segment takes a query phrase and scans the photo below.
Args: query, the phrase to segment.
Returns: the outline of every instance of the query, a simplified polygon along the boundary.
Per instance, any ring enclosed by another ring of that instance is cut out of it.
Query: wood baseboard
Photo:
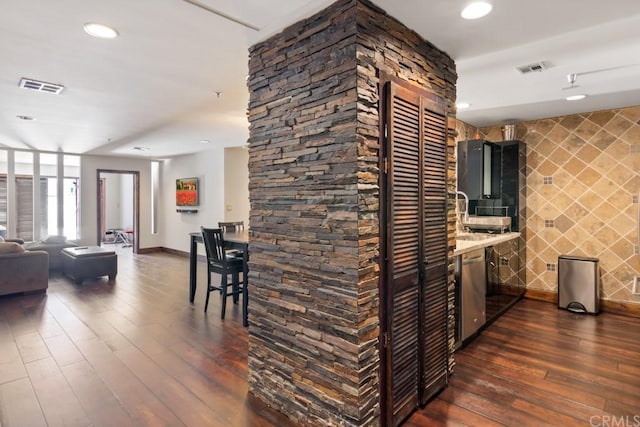
[[[601,300],[600,305],[601,311],[610,313],[636,317],[640,317],[640,303],[606,300]],[[557,293],[553,292],[535,289],[526,289],[524,297],[529,299],[547,302],[557,304]]]
[[[536,300],[551,303],[557,304],[557,293],[553,292],[536,289],[526,289],[524,297],[528,299]]]
[[[163,252],[169,253],[178,256],[182,257],[189,258],[190,256],[189,252],[163,247],[159,249]],[[207,262],[206,256],[204,255],[198,254],[196,259],[200,262]]]
[[[163,251],[161,247],[151,247],[149,248],[140,248],[138,251],[139,254],[146,254],[159,252]]]
[[[189,257],[189,253],[184,251],[174,249],[163,247],[161,247],[160,250],[167,253],[182,257],[186,257],[187,258]]]
[[[640,317],[640,304],[632,302],[620,301],[602,300],[601,303],[601,310],[609,313],[625,315],[635,317]]]
[[[146,254],[159,252],[163,252],[178,256],[180,257],[189,258],[190,256],[189,252],[187,252],[175,249],[163,247],[154,247],[150,248],[143,248],[139,249],[138,253],[142,254]],[[206,256],[198,254],[198,261],[206,262]]]

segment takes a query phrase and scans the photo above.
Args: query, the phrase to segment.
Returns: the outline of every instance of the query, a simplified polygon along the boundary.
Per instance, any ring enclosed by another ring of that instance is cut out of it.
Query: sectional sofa
[[[71,247],[76,247],[77,244],[67,240],[65,236],[50,236],[45,239],[33,242],[24,243],[24,248],[29,251],[46,251],[49,255],[49,271],[61,271],[63,266],[62,250]]]
[[[45,251],[26,251],[19,243],[2,241],[0,244],[0,295],[4,295],[27,292],[45,291],[48,287],[49,269],[49,254]]]

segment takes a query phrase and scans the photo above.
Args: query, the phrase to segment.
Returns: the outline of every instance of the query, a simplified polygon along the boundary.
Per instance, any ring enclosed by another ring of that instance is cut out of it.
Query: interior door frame
[[[105,185],[106,180],[102,177],[99,177],[98,182],[98,208],[100,213],[98,223],[98,232],[101,240],[105,234],[106,230],[106,226],[105,222],[100,219],[105,218],[106,214],[105,200],[106,196]]]
[[[104,169],[97,169],[96,181],[97,185],[96,189],[97,205],[97,227],[96,244],[100,246],[102,238],[101,230],[105,224],[104,225],[105,214],[102,210],[101,198],[103,194],[101,182],[102,174],[110,174],[133,175],[133,210],[134,214],[133,227],[133,238],[132,249],[133,253],[139,253],[139,239],[140,217],[139,213],[140,197],[140,171]]]
[[[388,227],[389,219],[389,211],[388,207],[389,199],[389,147],[387,141],[386,127],[388,110],[387,103],[386,83],[392,80],[392,77],[381,72],[378,87],[379,101],[379,145],[380,149],[379,160],[379,174],[380,202],[379,219],[380,229],[379,233],[380,241],[379,268],[380,268],[379,285],[380,302],[379,307],[379,320],[380,328],[379,343],[380,365],[379,373],[380,395],[380,425],[384,427],[389,425],[390,418],[389,413],[393,411],[393,396],[388,392],[390,383],[389,378],[390,367],[389,326],[389,289],[386,285],[389,281],[390,272],[388,267],[389,259],[388,246],[387,242],[391,241],[391,232]]]

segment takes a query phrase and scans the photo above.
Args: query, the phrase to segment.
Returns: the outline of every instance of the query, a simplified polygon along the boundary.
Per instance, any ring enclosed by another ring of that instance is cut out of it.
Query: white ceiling
[[[248,136],[246,83],[248,48],[292,23],[329,5],[332,0],[193,0],[228,17],[223,17],[183,0],[2,0],[0,19],[0,146],[21,149],[160,158],[201,151],[216,146],[237,146],[245,144]],[[374,0],[376,4],[456,59],[458,74],[458,100],[472,103],[471,109],[458,111],[458,118],[479,126],[640,104],[640,0],[491,0],[495,10],[487,17],[474,21],[463,21],[458,14],[468,0]],[[59,95],[30,91],[17,87],[21,77],[62,84],[66,89]],[[100,22],[117,28],[121,36],[113,40],[93,39],[81,29],[86,22]],[[521,75],[515,67],[545,60],[548,70]],[[578,73],[577,89],[566,90],[568,73]],[[589,95],[584,101],[566,102],[563,97],[578,92]],[[18,115],[34,116],[34,122],[17,119]],[[149,151],[136,151],[134,147],[149,147]]]

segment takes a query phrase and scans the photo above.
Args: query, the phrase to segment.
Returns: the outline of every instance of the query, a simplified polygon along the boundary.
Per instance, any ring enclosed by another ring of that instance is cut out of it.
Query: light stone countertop
[[[489,235],[485,233],[458,233],[458,236],[471,235],[482,235],[489,236],[485,239],[477,240],[466,240],[456,239],[456,248],[454,251],[454,257],[477,249],[484,248],[515,239],[520,236],[520,232],[509,232],[507,233]]]

